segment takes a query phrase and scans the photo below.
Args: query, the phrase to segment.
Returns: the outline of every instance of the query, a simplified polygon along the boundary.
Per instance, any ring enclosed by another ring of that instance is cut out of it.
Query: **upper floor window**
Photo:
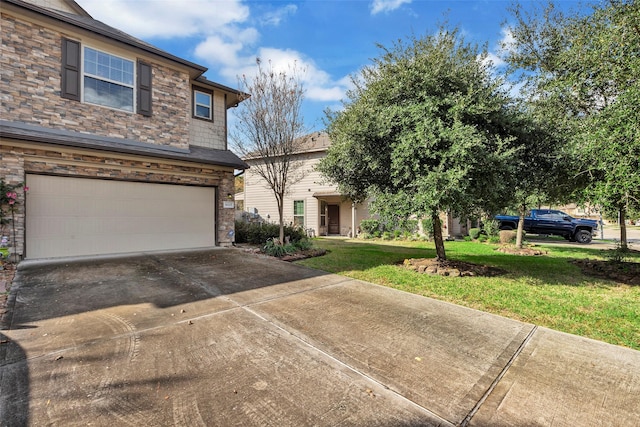
[[[199,90],[194,89],[193,94],[193,113],[194,117],[208,120],[212,120],[212,94]]]
[[[93,49],[85,46],[84,51],[84,101],[90,103],[132,112],[134,111],[134,62],[130,60]]]
[[[146,116],[152,116],[152,82],[153,70],[151,64],[140,60],[134,61],[81,45],[80,41],[62,38],[62,64],[61,97],[69,99],[94,104],[131,112],[135,111],[139,114]]]

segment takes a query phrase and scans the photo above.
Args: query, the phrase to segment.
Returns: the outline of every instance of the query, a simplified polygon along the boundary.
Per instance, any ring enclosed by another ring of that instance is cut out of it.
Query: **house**
[[[369,210],[369,200],[355,204],[347,197],[339,192],[336,186],[329,184],[315,168],[316,164],[324,157],[331,142],[326,133],[318,132],[308,137],[301,150],[291,160],[303,163],[304,178],[289,187],[288,193],[285,197],[284,210],[284,224],[295,224],[304,227],[313,236],[353,236],[352,229],[358,234],[361,221],[371,217]],[[237,216],[271,222],[278,222],[278,212],[275,196],[254,168],[246,171],[244,175],[244,192],[236,194],[235,199],[237,204],[244,207],[244,212]],[[441,215],[443,237],[447,239],[459,238],[468,234],[470,225],[444,211]],[[249,158],[245,161],[250,165],[257,159]]]
[[[0,178],[9,184],[27,183],[28,192],[19,194],[15,218],[16,240],[10,244],[18,258],[40,258],[226,246],[234,241],[234,170],[243,170],[248,166],[227,148],[227,112],[247,95],[204,78],[207,68],[168,53],[94,19],[73,0],[0,0],[2,42],[0,60],[2,108],[0,112]]]
[[[309,136],[298,152],[292,158],[292,162],[301,162],[302,179],[289,186],[284,202],[283,217],[286,224],[295,224],[303,227],[316,236],[323,235],[352,236],[352,230],[359,227],[360,221],[369,217],[368,203],[356,204],[340,193],[335,185],[329,184],[314,167],[326,154],[330,141],[327,134],[318,132]],[[244,192],[236,195],[236,200],[242,202],[245,210],[249,216],[272,222],[278,222],[278,211],[275,196],[254,168],[248,168],[244,175]],[[260,160],[254,158],[244,159],[250,165]]]

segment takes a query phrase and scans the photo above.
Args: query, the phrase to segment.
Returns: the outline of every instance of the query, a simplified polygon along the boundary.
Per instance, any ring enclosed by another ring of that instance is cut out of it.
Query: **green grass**
[[[560,247],[539,245],[549,252],[543,256],[516,256],[495,251],[497,246],[472,242],[446,242],[447,258],[498,267],[508,272],[504,275],[490,278],[478,277],[453,278],[421,274],[404,268],[400,265],[405,258],[435,258],[433,242],[400,242],[316,239],[314,245],[328,250],[327,255],[297,262],[306,266],[362,280],[500,315],[525,322],[640,350],[640,287],[624,285],[583,275],[579,269],[568,261],[573,258],[603,258],[603,250],[575,247]],[[640,262],[640,256],[634,255],[634,262]]]

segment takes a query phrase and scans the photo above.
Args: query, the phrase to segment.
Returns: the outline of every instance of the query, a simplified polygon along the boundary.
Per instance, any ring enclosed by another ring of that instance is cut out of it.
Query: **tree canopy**
[[[615,212],[621,216],[621,242],[626,248],[626,235],[624,223],[626,212],[640,209],[640,116],[638,110],[640,102],[640,5],[635,0],[609,0],[594,5],[591,14],[570,13],[562,15],[551,2],[544,8],[526,14],[518,4],[510,9],[517,22],[512,28],[513,42],[507,46],[507,59],[513,71],[521,70],[520,79],[524,83],[530,107],[556,128],[564,131],[572,145],[571,180],[580,193],[574,193],[574,197],[598,206],[611,215]]]
[[[234,129],[230,133],[233,148],[251,164],[252,170],[262,178],[265,184],[273,193],[277,203],[280,228],[280,243],[284,243],[284,223],[283,214],[284,198],[290,186],[301,179],[304,175],[303,164],[294,158],[305,143],[307,131],[301,111],[305,91],[300,78],[300,70],[293,64],[288,71],[274,70],[270,62],[265,69],[257,58],[257,74],[252,78],[243,75],[240,81],[241,90],[249,93],[238,107]]]
[[[523,141],[512,130],[518,119],[501,79],[496,77],[485,50],[465,42],[459,31],[441,27],[436,34],[399,40],[390,48],[380,47],[382,54],[353,79],[354,89],[349,92],[342,112],[327,112],[327,130],[332,141],[328,154],[319,165],[319,170],[355,201],[368,196],[373,198],[373,209],[383,217],[402,216],[429,217],[433,219],[437,256],[446,259],[438,215],[443,211],[464,215],[481,210],[497,210],[509,193],[513,170],[510,159]]]

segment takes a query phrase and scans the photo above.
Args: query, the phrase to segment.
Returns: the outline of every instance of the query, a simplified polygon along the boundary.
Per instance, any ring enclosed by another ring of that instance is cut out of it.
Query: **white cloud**
[[[261,18],[261,22],[263,25],[278,26],[282,21],[284,19],[290,15],[294,15],[297,11],[297,5],[290,4],[285,6],[274,11],[268,12]]]
[[[306,91],[305,98],[311,101],[335,102],[344,98],[348,79],[334,81],[328,73],[318,68],[312,59],[306,57],[299,52],[293,50],[262,47],[257,50],[255,55],[239,57],[234,61],[238,66],[232,67],[224,67],[220,72],[229,79],[236,79],[240,76],[244,75],[250,78],[257,73],[256,58],[260,58],[263,67],[272,67],[274,71],[290,74],[296,71]]]
[[[494,67],[500,67],[506,64],[504,60],[499,56],[495,53],[489,52],[485,58],[484,57],[483,63],[486,65],[490,65]]]
[[[506,52],[510,51],[514,48],[515,44],[515,38],[511,29],[512,28],[503,28],[501,31],[503,37],[498,43],[500,50]]]
[[[252,10],[241,0],[189,0],[187,6],[185,0],[79,0],[80,5],[96,19],[142,39],[147,40],[191,37],[195,39],[193,54],[199,63],[211,68],[212,80],[233,86],[237,84],[239,75],[253,76],[256,71],[256,57],[264,62],[271,61],[274,69],[287,71],[295,64],[299,71],[304,70],[300,75],[306,91],[306,100],[321,102],[337,102],[343,98],[347,87],[346,79],[334,81],[328,73],[317,66],[312,59],[295,50],[260,46],[260,32],[252,24],[276,26],[289,16],[297,13],[297,6],[290,4],[256,17],[251,16]],[[184,52],[171,52],[184,58]],[[400,4],[408,0],[394,0]]]
[[[241,0],[227,0],[223,2],[211,0],[189,0],[188,7],[183,0],[132,0],[82,0],[78,2],[95,18],[128,33],[141,38],[159,38],[182,37],[211,33],[213,29],[232,24],[245,22],[249,16],[249,7],[243,4]]]
[[[378,13],[385,12],[389,12],[397,9],[403,4],[407,3],[411,3],[412,0],[373,0],[371,7],[371,13],[374,15]]]

